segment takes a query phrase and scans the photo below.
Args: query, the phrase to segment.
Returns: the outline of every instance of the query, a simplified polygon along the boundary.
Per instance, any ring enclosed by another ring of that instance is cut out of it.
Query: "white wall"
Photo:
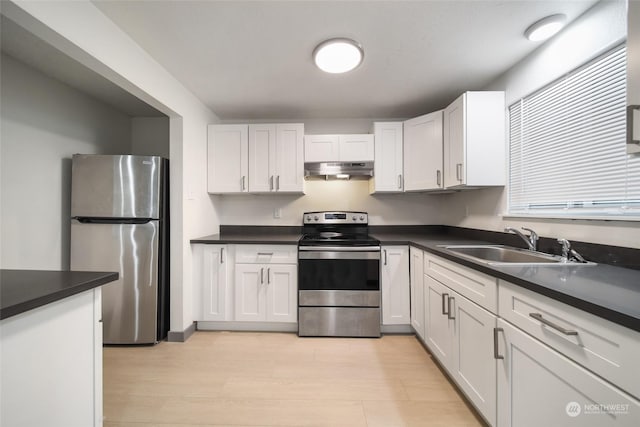
[[[494,81],[485,89],[490,90],[505,90],[508,105],[517,99],[532,92],[621,42],[626,37],[626,5],[624,0],[600,2],[560,33]],[[636,222],[612,221],[537,219],[523,218],[502,218],[507,209],[507,189],[497,188],[465,192],[447,196],[446,212],[446,224],[472,228],[500,230],[508,226],[532,226],[541,236],[554,237],[563,237],[567,239],[622,246],[640,248],[640,224]]]
[[[430,196],[418,193],[374,195],[369,195],[369,181],[305,181],[306,194],[301,196],[289,195],[232,195],[218,196],[221,214],[220,219],[223,225],[302,225],[302,213],[309,211],[334,210],[348,210],[369,212],[370,225],[409,224],[438,224],[442,222],[441,213],[442,199],[437,196]],[[281,219],[274,218],[274,213],[278,208],[281,213]]]
[[[131,125],[131,154],[153,156],[161,156],[167,158],[170,156],[169,125],[169,117],[133,117]]]
[[[103,154],[126,153],[130,151],[131,137],[131,122],[128,116],[17,61],[10,56],[1,55],[1,131],[0,232],[1,236],[0,267],[7,269],[43,269],[60,270],[69,268],[71,157],[74,153]]]
[[[190,92],[126,34],[103,14],[88,0],[69,1],[49,0],[35,2],[26,0],[2,1],[2,11],[7,17],[79,62],[123,88],[168,116],[170,137],[171,223],[171,332],[181,332],[192,324],[191,250],[189,240],[196,237],[217,232],[219,222],[214,200],[206,194],[206,124],[218,122],[218,118]]]

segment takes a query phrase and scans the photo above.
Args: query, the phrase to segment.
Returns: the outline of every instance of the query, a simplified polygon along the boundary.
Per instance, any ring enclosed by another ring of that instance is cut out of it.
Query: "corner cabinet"
[[[505,94],[501,91],[465,92],[444,110],[444,187],[448,189],[460,189],[490,186],[504,186],[506,179],[506,165]]]
[[[443,188],[443,111],[436,111],[404,122],[404,151],[403,155],[404,171],[404,192],[438,190]]]
[[[249,172],[248,163],[248,125],[209,125],[207,139],[207,176],[208,182],[207,189],[209,193],[217,194],[224,193],[239,193],[248,192],[248,178]]]
[[[370,182],[370,193],[400,193],[404,191],[403,160],[403,122],[374,122],[374,175]]]
[[[410,316],[409,250],[408,246],[382,246],[381,251],[381,277],[382,325],[409,325],[411,321]]]
[[[214,194],[237,193],[266,193],[281,192],[302,193],[304,181],[304,154],[303,150],[304,124],[292,124],[208,125],[208,192]]]

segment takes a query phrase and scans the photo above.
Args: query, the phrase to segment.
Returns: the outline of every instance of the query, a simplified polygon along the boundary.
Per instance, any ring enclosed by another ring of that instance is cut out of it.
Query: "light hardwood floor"
[[[445,377],[415,337],[406,335],[387,335],[380,339],[302,338],[285,333],[197,332],[185,343],[161,343],[152,347],[108,347],[104,349],[104,405],[105,427],[230,426],[442,426],[480,426],[484,425]]]

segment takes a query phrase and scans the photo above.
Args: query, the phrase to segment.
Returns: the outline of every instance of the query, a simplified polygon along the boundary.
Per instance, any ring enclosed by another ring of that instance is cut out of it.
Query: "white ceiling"
[[[298,0],[284,1],[92,0],[96,6],[127,33],[223,120],[263,119],[276,120],[335,118],[389,119],[411,117],[442,108],[464,91],[481,89],[541,44],[527,41],[522,33],[534,21],[553,13],[565,13],[571,22],[598,0],[476,0],[352,1]],[[2,51],[133,116],[156,116],[162,114],[117,86],[73,60],[2,16]],[[317,44],[332,37],[351,37],[363,45],[366,54],[363,64],[353,72],[342,75],[325,74],[313,66],[311,54]]]
[[[553,13],[565,13],[571,21],[594,4],[596,0],[428,1],[185,1],[93,0],[94,4],[134,39],[162,65],[223,119],[388,118],[406,118],[442,108],[464,90],[479,90],[540,45],[526,40],[522,33],[534,21]],[[353,72],[343,75],[325,74],[314,67],[311,56],[314,47],[324,40],[332,37],[347,37],[359,41],[365,49],[364,63]]]

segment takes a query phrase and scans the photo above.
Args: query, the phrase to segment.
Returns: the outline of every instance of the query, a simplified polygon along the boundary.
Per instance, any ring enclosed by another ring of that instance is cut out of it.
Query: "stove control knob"
[[[363,221],[364,221],[364,216],[360,216],[360,220]]]
[[[307,221],[311,221],[311,216],[307,216],[306,219]]]
[[[314,216],[314,220],[317,221],[319,220],[319,218],[316,214],[316,216]]]
[[[356,215],[355,217],[354,215],[352,218],[353,221],[356,221],[357,219]]]

